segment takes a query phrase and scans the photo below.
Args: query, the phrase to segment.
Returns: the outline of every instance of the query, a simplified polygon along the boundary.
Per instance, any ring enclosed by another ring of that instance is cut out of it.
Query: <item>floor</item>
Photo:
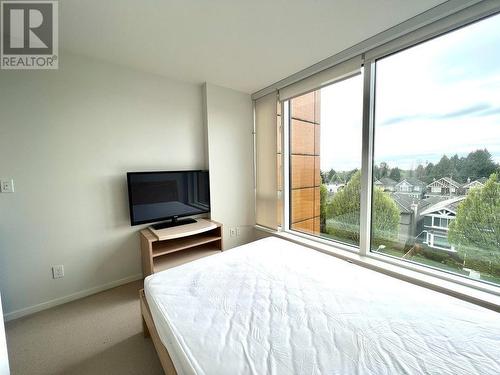
[[[142,281],[137,281],[76,301],[6,323],[7,342],[12,375],[73,374],[138,374],[163,374],[162,370],[151,340],[143,338],[138,291],[142,286]]]

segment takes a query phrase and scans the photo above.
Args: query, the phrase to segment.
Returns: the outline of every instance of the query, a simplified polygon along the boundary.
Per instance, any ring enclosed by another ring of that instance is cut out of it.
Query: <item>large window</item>
[[[500,284],[500,190],[498,177],[500,153],[500,16],[494,16],[376,61],[375,128],[371,250],[377,252],[475,278]],[[386,202],[381,207],[381,198]],[[409,194],[418,191],[416,195]]]
[[[359,74],[352,77],[289,100],[290,110],[290,229],[344,242],[350,245],[359,246],[360,224],[360,179],[361,157],[362,101],[363,77]]]
[[[285,147],[284,162],[285,221],[284,229],[304,233],[345,245],[361,254],[415,268],[415,264],[426,266],[429,272],[450,278],[443,271],[500,286],[500,31],[500,15],[495,15],[445,33],[427,40],[407,47],[409,37],[367,52],[360,74],[352,74],[337,82],[297,96],[283,95]],[[278,148],[279,169],[283,150]],[[437,35],[433,30],[428,35]]]

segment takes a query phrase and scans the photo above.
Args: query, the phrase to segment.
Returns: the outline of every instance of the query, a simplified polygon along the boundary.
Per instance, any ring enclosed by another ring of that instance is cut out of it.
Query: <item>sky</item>
[[[374,147],[375,163],[388,162],[390,167],[409,169],[428,162],[437,163],[443,154],[465,156],[474,150],[487,148],[496,162],[500,161],[500,14],[377,61],[376,72],[375,142]],[[349,170],[361,167],[362,91],[362,74],[321,89],[321,170]]]

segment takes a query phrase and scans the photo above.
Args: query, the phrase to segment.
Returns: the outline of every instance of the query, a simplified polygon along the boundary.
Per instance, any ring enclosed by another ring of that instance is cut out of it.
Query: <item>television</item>
[[[127,178],[131,226],[168,220],[169,222],[153,225],[153,229],[158,229],[195,222],[194,219],[177,220],[178,218],[210,212],[209,172],[201,170],[190,170],[184,171],[140,172],[127,172]]]

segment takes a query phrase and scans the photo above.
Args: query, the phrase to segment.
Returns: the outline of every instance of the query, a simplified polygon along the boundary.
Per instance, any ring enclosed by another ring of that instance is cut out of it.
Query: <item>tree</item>
[[[425,179],[422,181],[429,183],[431,183],[435,178],[434,168],[434,164],[432,163],[428,163],[425,168]]]
[[[328,191],[327,187],[323,184],[321,184],[320,189],[320,232],[325,234],[326,230],[326,210],[328,195]]]
[[[454,156],[450,158],[450,176],[452,176],[456,181],[461,182],[465,182],[467,178],[465,177],[464,176],[463,166],[464,158],[459,158],[457,154],[454,155]]]
[[[330,169],[327,174],[326,179],[327,177],[327,183],[331,183],[333,181],[336,174],[335,170],[334,169]]]
[[[389,173],[389,167],[387,163],[385,162],[381,162],[379,168],[378,166],[379,174],[379,178],[387,177]]]
[[[374,180],[376,180],[380,179],[380,170],[378,165],[376,163],[373,167],[373,176]]]
[[[358,170],[352,177],[345,187],[334,195],[333,199],[327,204],[326,211],[326,216],[329,221],[327,224],[327,233],[331,234],[338,238],[353,243],[359,244],[360,208],[360,178],[361,174]],[[384,193],[381,189],[375,188],[373,195],[373,205],[372,220],[374,239],[375,243],[386,240],[393,240],[397,237],[399,218],[399,211],[395,203],[390,196]]]
[[[456,246],[458,253],[464,260],[464,265],[470,267],[474,267],[480,270],[486,269],[489,273],[500,275],[500,188],[499,175],[495,173],[491,175],[482,188],[473,188],[457,208],[456,218],[450,223],[448,236],[449,242]]]
[[[498,166],[492,159],[491,155],[486,148],[483,150],[477,150],[468,154],[467,158],[463,161],[463,172],[465,179],[470,178],[473,180],[483,177],[489,176],[497,170]]]
[[[401,170],[397,167],[396,167],[390,170],[389,177],[394,180],[398,182],[401,180]]]
[[[451,163],[449,158],[445,155],[443,155],[439,162],[434,166],[433,171],[433,177],[437,178],[437,179],[448,176],[449,178],[451,175]]]
[[[415,177],[420,180],[424,181],[426,176],[425,173],[425,169],[422,164],[419,164],[416,169],[415,173]]]

